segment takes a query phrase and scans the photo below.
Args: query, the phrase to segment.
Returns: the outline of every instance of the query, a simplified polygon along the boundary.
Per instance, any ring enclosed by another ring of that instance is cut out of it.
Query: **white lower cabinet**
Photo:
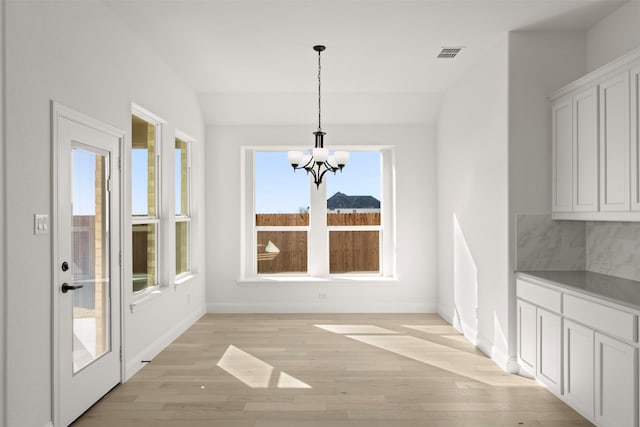
[[[517,306],[518,336],[518,358],[520,366],[523,369],[529,374],[533,376],[536,374],[537,343],[536,320],[536,306],[523,301],[518,300]]]
[[[550,389],[558,395],[562,393],[562,317],[541,308],[537,308],[537,360],[536,377]]]
[[[595,418],[597,425],[606,427],[621,426],[637,426],[637,411],[630,408],[636,408],[637,398],[637,348],[596,332],[595,339]]]
[[[626,307],[568,292],[558,288],[529,283],[519,279],[517,283],[518,361],[522,370],[530,374],[591,422],[600,427],[638,427],[640,407],[638,353],[638,312]]]
[[[592,422],[594,422],[594,331],[571,321],[564,319],[564,353],[563,357],[564,379],[564,399],[571,406]]]

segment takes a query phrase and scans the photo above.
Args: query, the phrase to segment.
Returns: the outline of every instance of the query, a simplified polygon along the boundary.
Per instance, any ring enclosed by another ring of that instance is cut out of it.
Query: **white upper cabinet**
[[[571,98],[564,98],[555,102],[552,106],[552,150],[553,154],[552,173],[552,179],[553,185],[552,190],[553,212],[571,212],[573,207],[572,186],[572,159],[573,155],[572,116],[572,111]]]
[[[600,182],[602,190],[600,199],[602,211],[630,211],[630,184],[629,161],[630,149],[629,126],[629,72],[624,72],[600,84],[600,149],[601,153],[600,162]]]
[[[632,211],[640,211],[640,65],[631,70],[631,130],[631,206]]]
[[[599,185],[598,168],[599,149],[598,140],[598,89],[596,85],[576,94],[573,99],[573,211],[597,212],[599,205],[598,189]]]
[[[638,103],[640,99],[640,48],[556,91],[551,97],[552,129],[552,215],[554,219],[632,221],[640,221],[640,143],[638,127]],[[571,141],[571,152],[566,151],[569,137]],[[572,125],[567,128],[568,119]]]

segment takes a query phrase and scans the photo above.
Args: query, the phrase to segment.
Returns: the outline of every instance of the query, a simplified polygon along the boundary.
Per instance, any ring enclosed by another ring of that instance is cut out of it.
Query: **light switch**
[[[49,216],[46,214],[34,214],[34,235],[46,234],[50,233],[49,232]]]

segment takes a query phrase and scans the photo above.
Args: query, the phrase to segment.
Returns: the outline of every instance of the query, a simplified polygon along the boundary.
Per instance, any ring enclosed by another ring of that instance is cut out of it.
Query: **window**
[[[175,142],[175,241],[176,275],[178,278],[190,275],[191,265],[190,253],[191,237],[190,196],[190,142],[185,138],[176,137]]]
[[[260,152],[255,152],[255,218],[256,240],[256,270],[258,274],[289,273],[307,273],[309,215],[309,185],[307,177],[302,173],[292,177],[291,169],[272,167],[279,164],[287,165],[287,152]]]
[[[393,151],[389,148],[377,148],[366,151],[352,151],[349,163],[342,172],[326,175],[319,190],[304,171],[292,172],[287,160],[287,150],[269,151],[262,149],[245,148],[245,184],[244,211],[245,246],[243,254],[243,277],[266,275],[307,275],[315,277],[334,275],[358,275],[393,276],[395,263],[393,252],[393,182],[392,165]]]
[[[326,184],[328,197],[326,206],[327,210],[327,226],[329,234],[329,270],[330,274],[345,273],[380,273],[381,199],[381,152],[353,152],[350,157],[348,165],[334,176],[330,176]]]
[[[159,196],[160,192],[158,171],[159,165],[159,153],[160,123],[135,111],[132,117],[132,143],[130,163],[131,167],[131,198],[132,220],[132,288],[134,293],[156,286],[158,282],[158,268],[159,226],[160,222],[159,207]]]

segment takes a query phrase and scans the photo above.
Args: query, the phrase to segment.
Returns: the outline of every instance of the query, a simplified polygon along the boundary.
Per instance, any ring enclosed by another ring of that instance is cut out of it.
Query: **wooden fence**
[[[307,273],[307,231],[282,231],[260,230],[257,234],[257,244],[258,274],[286,273]],[[334,231],[329,231],[329,249],[330,273],[365,272],[379,272],[379,231],[374,230]],[[327,226],[367,226],[380,224],[380,213],[327,213]],[[308,213],[298,214],[256,214],[256,226],[307,226],[309,222]]]

